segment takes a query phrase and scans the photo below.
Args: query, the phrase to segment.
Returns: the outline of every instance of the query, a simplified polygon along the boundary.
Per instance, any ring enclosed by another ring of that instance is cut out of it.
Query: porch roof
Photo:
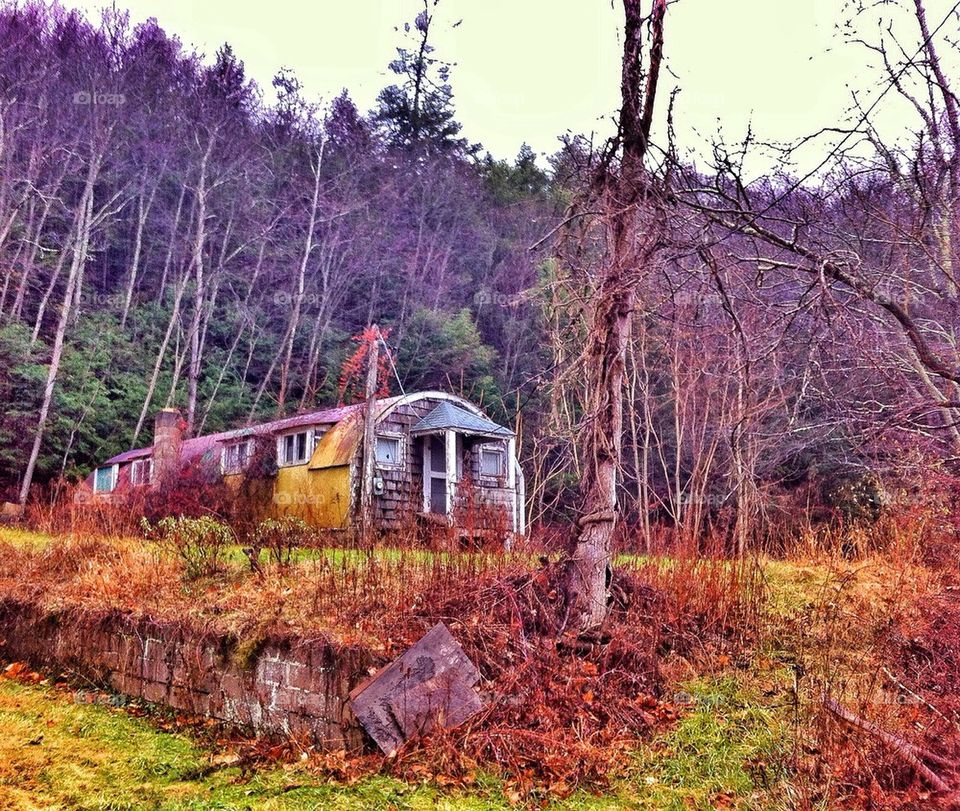
[[[416,424],[410,433],[417,434],[427,433],[444,430],[453,430],[459,433],[493,439],[505,439],[514,436],[512,431],[485,418],[474,414],[449,402],[442,402]]]

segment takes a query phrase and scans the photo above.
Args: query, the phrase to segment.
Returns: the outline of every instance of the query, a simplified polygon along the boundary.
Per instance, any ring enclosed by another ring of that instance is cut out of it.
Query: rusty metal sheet
[[[377,744],[390,757],[406,740],[425,733],[438,726],[452,728],[462,723],[482,708],[483,704],[475,688],[480,678],[479,671],[443,623],[438,623],[425,636],[398,658],[351,692],[351,709]]]
[[[346,417],[327,431],[316,447],[308,465],[309,469],[314,470],[349,465],[353,458],[362,439],[363,431],[363,413],[358,411]]]

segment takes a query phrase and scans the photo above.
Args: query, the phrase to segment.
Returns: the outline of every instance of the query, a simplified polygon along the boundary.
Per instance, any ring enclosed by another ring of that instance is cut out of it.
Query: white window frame
[[[406,460],[406,444],[404,434],[395,432],[376,432],[374,439],[374,456],[375,466],[380,469],[400,470],[404,469]],[[377,453],[380,439],[393,440],[397,442],[397,459],[393,462],[385,462],[380,460]]]
[[[314,439],[316,431],[314,427],[311,427],[288,431],[277,436],[277,464],[280,468],[301,466],[309,463],[315,448]],[[306,456],[303,460],[293,461],[285,461],[284,454],[284,445],[287,437],[296,436],[302,434],[306,434],[305,449]]]
[[[130,466],[130,481],[131,485],[136,487],[149,485],[152,481],[153,473],[153,461],[151,457],[134,460]],[[142,466],[146,466],[146,477],[137,482],[137,472]]]
[[[96,468],[94,472],[93,489],[94,493],[100,494],[113,492],[116,488],[118,480],[119,463],[108,466],[103,466]],[[110,487],[102,490],[98,485],[98,473],[102,470],[110,470]]]
[[[507,462],[505,449],[500,444],[481,444],[479,447],[478,469],[480,478],[489,481],[499,481],[506,478],[507,474]],[[492,454],[497,456],[499,460],[498,465],[498,471],[495,475],[484,471],[484,454]]]
[[[234,475],[239,474],[248,468],[255,450],[253,437],[239,440],[226,443],[221,450],[220,469],[222,475]],[[230,451],[235,448],[243,448],[244,450],[240,452],[240,457],[237,465],[235,466],[228,464],[228,458]]]

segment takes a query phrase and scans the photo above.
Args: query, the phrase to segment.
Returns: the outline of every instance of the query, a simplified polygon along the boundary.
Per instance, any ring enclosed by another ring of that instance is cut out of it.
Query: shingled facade
[[[268,514],[296,516],[319,528],[347,529],[359,519],[363,469],[365,403],[294,415],[288,418],[204,436],[184,439],[179,412],[165,409],[156,415],[154,445],[126,452],[105,461],[86,479],[89,489],[97,498],[118,498],[140,487],[158,486],[193,466],[233,484],[255,475],[265,486],[259,488]],[[523,472],[518,462],[514,432],[488,419],[479,407],[462,398],[435,390],[375,400],[371,515],[376,525],[389,530],[417,517],[457,526],[467,506],[502,515],[504,527],[515,533],[525,532]]]

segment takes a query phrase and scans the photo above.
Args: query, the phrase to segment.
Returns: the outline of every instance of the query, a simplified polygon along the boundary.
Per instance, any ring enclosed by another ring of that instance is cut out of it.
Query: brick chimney
[[[182,417],[178,409],[165,408],[156,413],[154,427],[152,483],[161,484],[178,474],[180,467],[180,450],[182,439]]]

